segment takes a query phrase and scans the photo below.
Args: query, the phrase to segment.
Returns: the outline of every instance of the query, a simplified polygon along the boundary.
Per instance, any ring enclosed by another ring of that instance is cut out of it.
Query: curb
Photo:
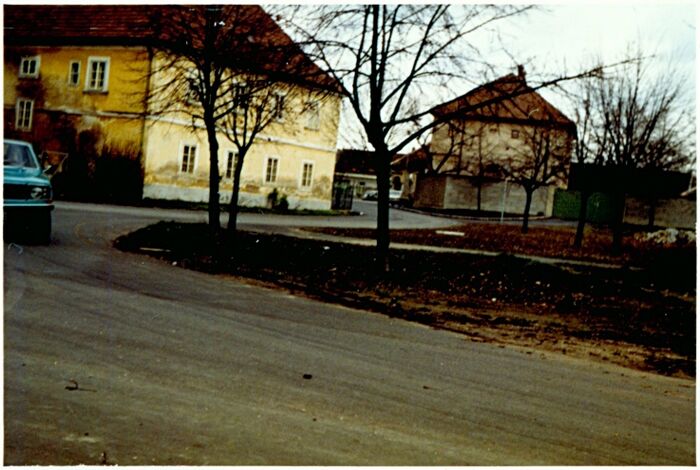
[[[452,214],[437,213],[429,211],[403,206],[391,205],[390,207],[401,210],[418,214],[435,217],[462,220],[489,222],[501,222],[501,217],[487,217],[467,216]],[[510,216],[502,218],[503,222],[519,222],[523,220],[522,216]],[[554,219],[551,216],[531,216],[528,220],[535,221]]]

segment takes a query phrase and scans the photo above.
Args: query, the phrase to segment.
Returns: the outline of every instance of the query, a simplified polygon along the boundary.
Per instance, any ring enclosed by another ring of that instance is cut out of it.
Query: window
[[[453,138],[456,136],[456,130],[455,126],[450,123],[447,124],[448,130],[448,137],[452,139]]]
[[[199,92],[198,92],[200,84],[199,73],[197,69],[191,68],[186,73],[186,80],[187,82],[185,92],[185,102],[189,104],[195,104],[199,103]]]
[[[69,69],[68,84],[71,86],[78,86],[80,78],[80,61],[71,61],[69,65]]]
[[[232,179],[234,174],[237,161],[237,153],[233,151],[228,151],[227,154],[226,162],[225,179]]]
[[[24,57],[21,58],[19,72],[19,77],[28,78],[37,78],[39,75],[40,60],[40,56],[36,56]]]
[[[302,170],[301,185],[303,188],[307,188],[311,187],[313,171],[313,163],[309,162],[304,162],[302,166]]]
[[[514,139],[518,139],[519,137],[519,130],[512,130],[511,133],[511,137]]]
[[[278,121],[282,121],[284,118],[285,99],[285,95],[281,94],[276,94],[274,102],[274,118]]]
[[[90,57],[87,64],[86,81],[85,87],[87,91],[93,91],[104,92],[108,90],[109,58]]]
[[[270,156],[267,160],[266,165],[265,176],[264,183],[272,183],[276,182],[277,177],[278,165],[279,159]]]
[[[496,128],[498,127],[491,127],[490,130],[491,133],[496,133],[498,129]]]
[[[308,129],[317,130],[320,128],[320,106],[318,102],[311,102],[308,104],[307,117],[307,121],[306,126]]]
[[[241,112],[245,110],[249,96],[249,87],[244,83],[236,83],[233,87],[233,93],[234,107],[237,112]]]
[[[16,119],[15,126],[17,130],[31,130],[32,121],[33,115],[33,111],[34,101],[27,99],[18,99],[16,106]]]
[[[189,145],[185,144],[183,147],[181,165],[181,172],[186,173],[193,174],[194,172],[197,149],[197,145]]]

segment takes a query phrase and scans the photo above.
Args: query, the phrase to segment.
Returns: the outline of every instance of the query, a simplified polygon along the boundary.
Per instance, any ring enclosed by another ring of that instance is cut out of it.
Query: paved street
[[[622,464],[695,465],[695,381],[667,378],[560,356],[470,342],[461,336],[362,311],[326,304],[218,276],[189,271],[146,257],[118,252],[110,247],[114,237],[158,220],[205,221],[206,213],[59,203],[54,214],[54,233],[51,246],[4,245],[4,464],[237,465],[472,465]],[[285,227],[290,224],[375,226],[372,216],[303,218],[241,214],[241,227]],[[392,227],[425,227],[455,222],[392,210]]]

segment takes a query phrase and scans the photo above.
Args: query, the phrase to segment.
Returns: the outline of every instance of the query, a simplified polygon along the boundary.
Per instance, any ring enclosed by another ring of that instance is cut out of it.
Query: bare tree
[[[587,147],[597,161],[604,159],[606,165],[616,171],[618,175],[614,190],[615,208],[615,218],[613,224],[613,250],[620,251],[622,244],[624,211],[628,177],[634,169],[668,170],[682,168],[690,161],[693,146],[690,142],[695,131],[694,126],[687,112],[688,102],[683,93],[683,79],[672,72],[656,78],[651,77],[646,69],[644,59],[637,58],[618,74],[601,74],[589,82],[583,107],[590,107],[589,112],[591,130],[589,134],[579,136],[580,144]],[[650,199],[654,199],[655,187],[649,187],[648,192]],[[653,225],[653,201],[650,205],[650,220]]]
[[[193,5],[154,8],[153,21],[155,33],[153,52],[155,65],[151,71],[153,87],[150,94],[149,112],[153,114],[173,113],[188,116],[193,129],[204,128],[208,139],[209,161],[209,226],[217,231],[220,227],[220,197],[219,148],[218,133],[223,132],[238,148],[233,191],[230,207],[229,230],[235,233],[240,175],[245,156],[261,131],[285,112],[292,97],[284,97],[297,88],[306,89],[337,90],[337,85],[316,67],[261,7],[253,5]]]
[[[325,6],[308,13],[316,19],[311,26],[297,28],[311,52],[324,69],[345,86],[345,94],[375,154],[378,196],[377,237],[376,260],[381,271],[388,271],[390,165],[392,157],[397,154],[407,145],[439,122],[433,121],[425,122],[430,116],[429,105],[420,102],[418,95],[428,87],[444,85],[451,79],[463,77],[470,60],[480,59],[466,39],[469,35],[499,20],[525,11],[528,7],[493,6],[405,5],[352,5],[348,6]]]
[[[378,195],[376,260],[379,270],[388,271],[389,235],[389,183],[391,158],[418,137],[440,124],[458,117],[467,112],[493,104],[507,98],[588,74],[584,72],[569,76],[561,75],[545,81],[534,87],[523,87],[474,105],[469,105],[431,117],[432,106],[439,103],[426,103],[426,97],[439,98],[439,90],[449,90],[454,83],[464,87],[471,71],[473,79],[477,72],[490,69],[488,62],[470,40],[474,34],[491,28],[500,20],[524,13],[532,7],[505,5],[386,5],[329,5],[305,11],[304,24],[293,25],[303,44],[323,69],[344,85],[344,94],[356,116],[375,155]]]
[[[573,154],[578,167],[580,179],[580,190],[579,211],[576,232],[573,245],[578,248],[582,246],[584,237],[588,203],[593,192],[596,188],[595,179],[590,168],[600,168],[604,163],[605,133],[598,132],[597,123],[594,116],[593,99],[593,85],[595,78],[578,81],[578,93],[574,95],[574,106],[573,117],[577,131],[573,147]]]
[[[193,130],[203,125],[208,139],[209,161],[209,192],[208,207],[209,225],[213,231],[220,228],[218,141],[217,136],[217,125],[231,110],[230,85],[226,78],[229,71],[228,57],[238,38],[230,17],[235,17],[236,9],[212,5],[175,6],[165,9],[154,10],[153,20],[156,37],[154,43],[152,77],[153,87],[149,96],[149,111],[154,114],[176,113],[189,116]]]
[[[526,195],[526,199],[523,214],[522,233],[528,233],[529,225],[529,217],[533,195],[537,189],[550,185],[565,178],[568,171],[571,147],[569,130],[556,124],[553,118],[535,124],[523,125],[520,130],[523,136],[523,145],[516,147],[513,155],[503,167],[509,180],[523,187]]]
[[[317,120],[320,106],[328,96],[329,90],[322,88],[313,89],[288,82],[279,81],[267,75],[248,75],[240,76],[234,86],[234,111],[225,116],[221,124],[226,136],[235,146],[237,150],[234,161],[232,179],[233,183],[229,207],[229,219],[227,229],[231,236],[235,235],[239,210],[240,178],[246,155],[258,138],[261,132],[276,122],[281,122],[292,107],[297,115],[310,121]],[[297,69],[297,78],[302,77],[304,72]]]

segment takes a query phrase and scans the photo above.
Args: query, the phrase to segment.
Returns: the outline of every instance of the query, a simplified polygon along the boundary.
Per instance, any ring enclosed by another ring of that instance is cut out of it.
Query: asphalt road
[[[470,342],[463,337],[371,313],[326,304],[243,283],[230,278],[193,272],[142,256],[121,253],[110,248],[113,237],[154,221],[203,217],[186,211],[165,211],[58,204],[52,243],[48,246],[4,245],[4,464],[237,465],[475,465],[616,464],[693,465],[695,461],[695,383],[530,351]],[[243,215],[242,225],[291,223],[283,218]]]

